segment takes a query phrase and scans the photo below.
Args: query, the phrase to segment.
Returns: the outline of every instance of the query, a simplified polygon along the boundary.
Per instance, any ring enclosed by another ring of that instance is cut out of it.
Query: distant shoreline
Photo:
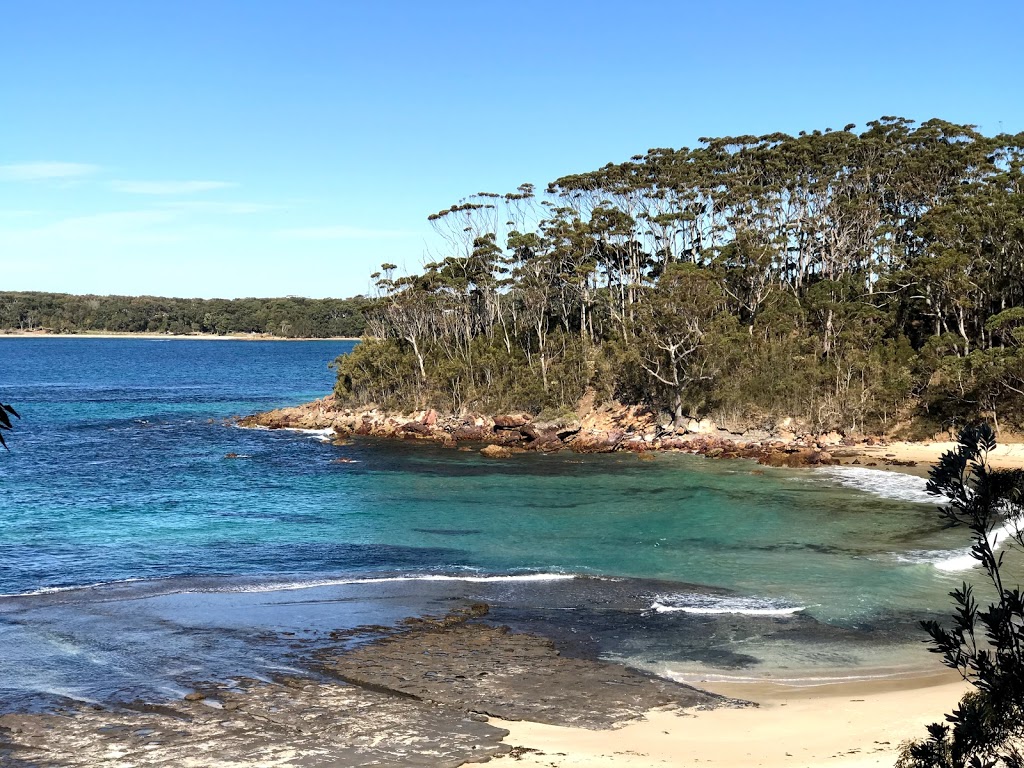
[[[118,339],[131,338],[155,340],[230,340],[265,341],[359,341],[359,337],[284,337],[265,334],[210,334],[206,333],[186,334],[152,333],[115,332],[58,333],[30,331],[2,330],[0,334],[0,338],[61,338]]]

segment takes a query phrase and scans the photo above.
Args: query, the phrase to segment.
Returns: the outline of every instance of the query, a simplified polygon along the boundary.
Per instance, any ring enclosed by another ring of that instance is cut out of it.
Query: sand
[[[902,742],[925,735],[924,725],[941,720],[968,688],[954,673],[938,673],[929,677],[895,681],[849,683],[803,688],[764,684],[705,686],[721,694],[756,701],[760,706],[752,708],[678,711],[652,710],[642,719],[613,730],[601,731],[492,719],[492,723],[511,731],[504,743],[533,750],[499,758],[496,762],[548,768],[586,768],[658,766],[715,766],[720,768],[830,766],[857,768],[861,766],[893,766]]]
[[[0,332],[0,338],[51,338],[60,339],[77,338],[100,339],[189,340],[237,340],[260,341],[359,341],[359,337],[283,337],[266,334],[257,334],[235,333],[222,335],[207,333],[178,334],[135,332],[110,332],[56,333],[32,331],[16,331],[6,330]]]
[[[953,442],[893,442],[880,446],[860,446],[850,449],[843,449],[844,454],[856,455],[862,465],[866,460],[879,462],[878,469],[895,468],[885,466],[884,461],[914,461],[921,465],[933,466],[944,452],[954,449],[957,444]],[[1024,443],[1007,442],[998,444],[995,450],[989,454],[989,461],[994,468],[1024,468]],[[849,463],[851,459],[846,457],[842,463]]]

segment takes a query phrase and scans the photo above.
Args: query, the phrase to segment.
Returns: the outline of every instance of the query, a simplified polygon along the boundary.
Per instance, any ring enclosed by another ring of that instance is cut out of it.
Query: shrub
[[[934,621],[922,622],[930,637],[931,651],[942,655],[943,664],[957,671],[974,687],[946,719],[949,724],[930,724],[927,738],[904,746],[897,768],[1022,768],[1024,760],[1020,747],[1024,731],[1024,604],[1019,586],[1009,587],[1006,583],[1005,554],[1024,546],[1024,531],[1018,525],[1024,499],[1024,470],[992,470],[987,457],[996,445],[993,431],[986,423],[961,430],[957,448],[944,454],[930,473],[929,492],[949,499],[939,512],[950,526],[966,526],[972,534],[971,554],[980,564],[994,600],[982,609],[971,585],[966,582],[949,594],[954,600],[953,625],[948,630]]]

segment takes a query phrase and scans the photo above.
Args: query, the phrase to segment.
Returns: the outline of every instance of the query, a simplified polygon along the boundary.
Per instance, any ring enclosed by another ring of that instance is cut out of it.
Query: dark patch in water
[[[499,475],[537,477],[584,477],[594,475],[604,475],[611,471],[621,474],[644,472],[651,468],[638,463],[633,455],[609,454],[587,456],[583,462],[570,452],[551,454],[526,453],[504,461],[496,461],[438,446],[426,441],[395,440],[371,437],[360,437],[345,449],[351,456],[358,456],[363,463],[352,469],[357,472],[373,473],[396,472],[441,477],[445,479]]]
[[[450,536],[462,536],[473,535],[482,533],[481,529],[454,529],[432,528],[413,528],[412,531],[423,533]]]
[[[254,520],[268,520],[289,523],[323,523],[329,521],[324,515],[315,513],[264,512],[248,510],[211,510],[208,514],[215,517],[234,518]]]
[[[540,502],[521,502],[520,506],[524,508],[549,509],[573,509],[590,505],[579,503],[555,503],[548,501],[544,501]]]
[[[748,669],[756,666],[761,662],[756,657],[719,648],[711,648],[704,650],[697,649],[697,653],[690,654],[688,660],[699,662],[707,666],[723,669],[733,670]]]

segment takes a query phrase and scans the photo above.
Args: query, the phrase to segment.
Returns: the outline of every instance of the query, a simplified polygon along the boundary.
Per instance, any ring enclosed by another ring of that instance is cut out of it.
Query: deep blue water
[[[943,608],[949,588],[961,578],[933,567],[959,553],[962,536],[941,530],[920,478],[865,470],[759,470],[753,464],[664,455],[645,463],[632,456],[529,455],[502,462],[418,443],[359,440],[336,447],[299,432],[238,429],[229,417],[321,397],[334,385],[328,363],[352,343],[0,338],[0,401],[13,403],[23,417],[9,437],[11,452],[0,455],[0,595],[0,663],[12,690],[105,694],[178,689],[139,681],[244,670],[257,654],[240,639],[255,631],[318,629],[390,619],[466,596],[504,605],[505,617],[554,632],[585,629],[598,651],[664,672],[686,674],[719,661],[727,668],[792,670],[913,665],[930,661],[911,633],[918,617]],[[160,666],[142,650],[156,643],[165,648]],[[128,678],[95,684],[115,667]],[[213,646],[199,642],[213,630],[222,632]]]
[[[303,464],[316,460],[318,445],[286,435],[261,435],[227,427],[224,418],[321,396],[330,391],[333,381],[327,363],[352,346],[351,342],[258,342],[109,339],[0,339],[0,400],[13,403],[23,417],[9,437],[13,450],[0,457],[0,520],[4,521],[0,550],[0,593],[14,593],[122,579],[205,573],[261,572],[316,557],[326,564],[349,556],[325,544],[298,553],[276,545],[277,534],[264,537],[267,520],[286,525],[296,537],[318,517],[302,503],[275,493],[280,484],[311,479]],[[317,494],[313,482],[295,482],[295,493],[307,497]],[[253,454],[248,464],[223,458],[229,452]]]

